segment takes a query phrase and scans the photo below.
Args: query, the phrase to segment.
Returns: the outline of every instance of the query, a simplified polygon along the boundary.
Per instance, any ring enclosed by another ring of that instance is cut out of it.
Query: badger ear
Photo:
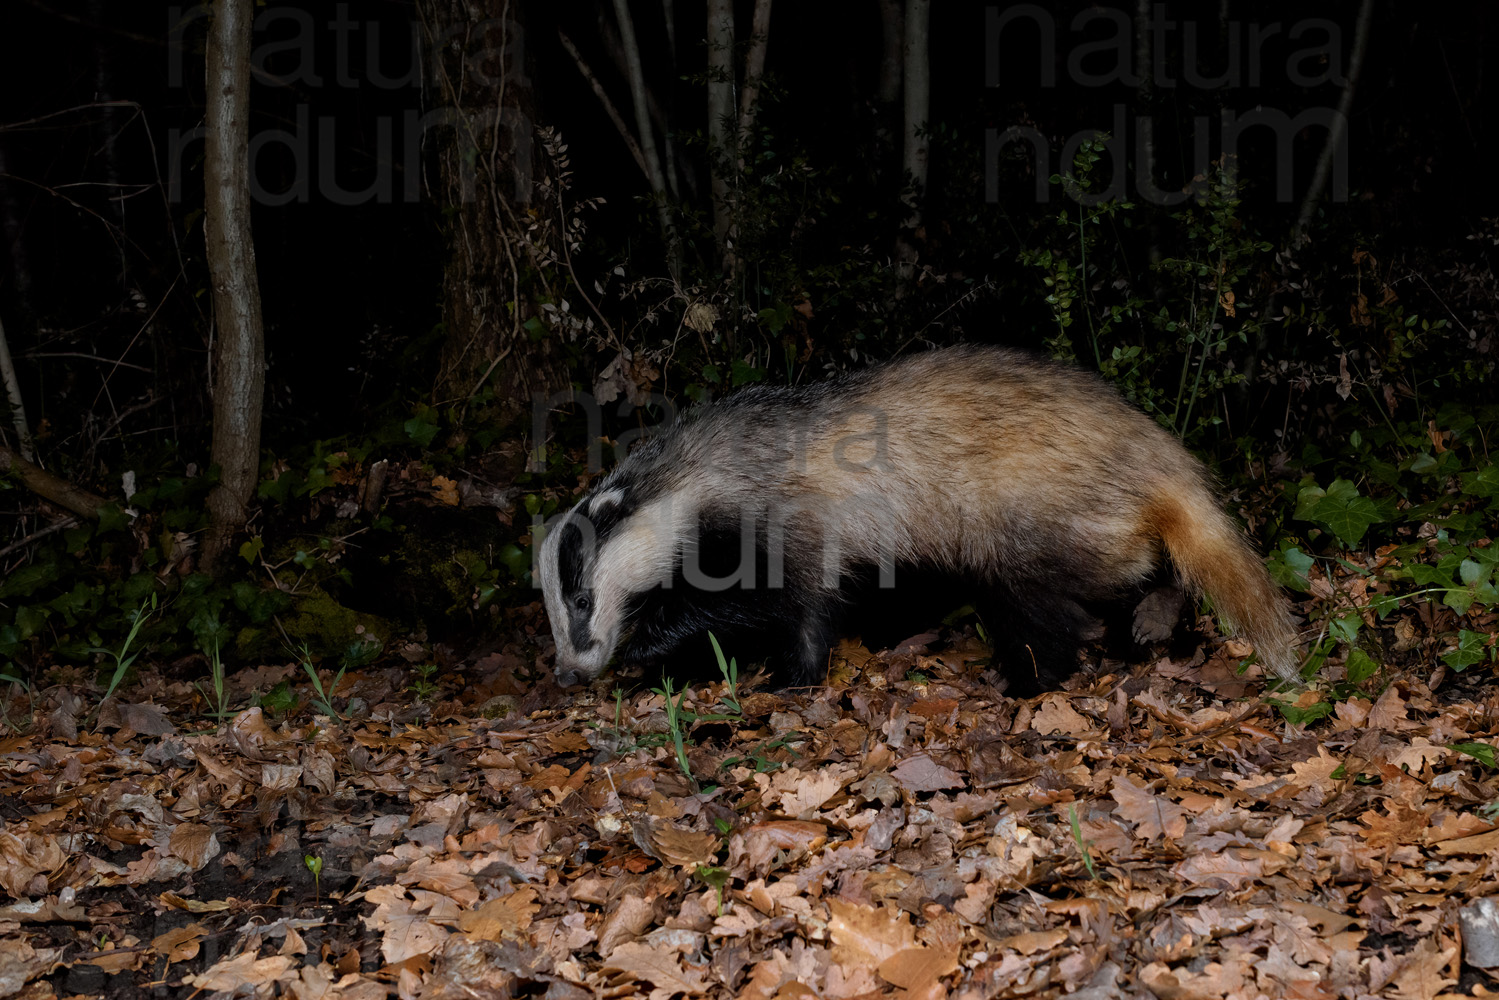
[[[593,527],[596,539],[600,542],[609,535],[619,523],[630,516],[632,506],[625,490],[616,487],[601,491],[588,502],[585,515]]]
[[[588,513],[595,517],[608,513],[621,504],[624,498],[624,492],[619,489],[609,489],[598,494],[589,502]]]

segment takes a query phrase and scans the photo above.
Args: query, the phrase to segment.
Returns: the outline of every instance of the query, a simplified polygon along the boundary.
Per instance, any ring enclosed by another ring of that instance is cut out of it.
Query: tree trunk
[[[906,233],[913,233],[921,224],[920,204],[925,192],[928,162],[928,139],[924,134],[929,116],[930,90],[929,39],[931,0],[906,0],[903,34],[903,166],[911,187],[907,202],[908,210],[897,246],[899,294],[903,294],[914,276],[917,248]]]
[[[708,117],[709,147],[715,240],[722,266],[728,270],[731,266],[727,243],[731,221],[730,189],[729,174],[737,160],[734,47],[735,43],[734,0],[707,0]]]
[[[742,143],[745,136],[753,126],[757,116],[760,89],[768,47],[768,40],[772,0],[756,0],[752,20],[750,48],[746,55],[745,74],[741,97],[738,127]],[[744,162],[741,154],[740,163]]]
[[[902,0],[878,0],[880,9],[883,50],[877,96],[881,106],[893,105],[900,95],[903,63],[904,27]]]
[[[566,367],[550,336],[532,337],[525,325],[540,314],[539,302],[553,300],[565,292],[549,288],[538,293],[537,284],[558,273],[561,252],[552,236],[560,207],[560,191],[536,183],[548,168],[537,142],[538,111],[532,79],[525,70],[524,24],[516,18],[524,6],[501,0],[422,0],[417,4],[426,38],[429,140],[436,145],[436,183],[427,191],[446,219],[449,254],[444,273],[442,313],[446,335],[433,394],[439,403],[465,402],[490,381],[504,418],[528,414],[532,393],[548,394],[569,384]]]
[[[916,206],[925,191],[928,162],[928,140],[924,133],[929,117],[930,91],[929,36],[931,0],[907,0],[904,30],[904,54],[903,73],[904,95],[904,165],[915,187],[911,225],[919,221],[919,211]]]
[[[614,8],[618,25],[622,53],[630,85],[640,143],[651,179],[652,197],[656,204],[659,223],[663,237],[668,247],[669,262],[674,276],[680,273],[679,247],[671,207],[667,201],[668,186],[662,167],[658,143],[652,128],[647,86],[645,82],[643,64],[627,0],[614,0]]]
[[[3,322],[0,322],[0,379],[3,383],[10,411],[12,425],[16,433],[19,455],[28,461],[34,460],[33,443],[18,376],[13,363]]]
[[[211,522],[203,549],[202,567],[212,570],[236,533],[243,528],[258,478],[260,430],[264,379],[263,330],[255,255],[251,232],[248,139],[250,61],[255,0],[214,0],[206,52],[205,242],[213,293],[216,335],[214,364],[212,462],[220,468],[220,482],[207,499]]]

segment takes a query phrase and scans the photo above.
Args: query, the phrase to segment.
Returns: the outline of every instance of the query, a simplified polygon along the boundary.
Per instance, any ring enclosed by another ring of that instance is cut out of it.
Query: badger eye
[[[585,595],[580,595],[574,599],[574,605],[577,610],[581,612],[587,612],[591,609],[592,603],[590,598]]]

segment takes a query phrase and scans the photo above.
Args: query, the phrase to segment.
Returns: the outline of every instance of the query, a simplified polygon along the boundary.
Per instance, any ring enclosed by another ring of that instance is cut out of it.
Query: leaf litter
[[[398,670],[349,672],[330,695],[351,719],[247,709],[215,728],[192,684],[143,667],[137,685],[86,718],[84,693],[59,686],[36,694],[29,729],[0,738],[0,997],[198,995],[321,998],[591,997],[710,998],[1322,998],[1495,996],[1499,985],[1462,961],[1461,908],[1499,892],[1499,778],[1492,767],[1499,699],[1476,675],[1444,675],[1435,650],[1370,691],[1345,689],[1320,722],[1292,727],[1260,696],[1264,684],[1232,640],[1134,667],[1108,660],[1035,700],[1006,698],[979,639],[959,628],[875,652],[849,641],[836,650],[828,687],[775,692],[763,678],[690,684],[670,694],[684,741],[678,756],[664,691],[558,690],[525,635],[446,674],[447,701],[414,702]],[[234,677],[242,705],[257,685],[298,675],[273,666]],[[1439,631],[1428,611],[1395,622],[1395,633]],[[1472,611],[1462,627],[1493,633],[1493,614]]]

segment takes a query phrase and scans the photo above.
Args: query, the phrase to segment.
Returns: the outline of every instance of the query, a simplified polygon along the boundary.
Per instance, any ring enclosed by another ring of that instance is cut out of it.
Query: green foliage
[[[412,680],[408,683],[407,688],[416,698],[420,703],[430,700],[437,690],[437,685],[434,679],[439,669],[435,663],[429,662],[415,665],[411,668]]]
[[[1304,592],[1309,589],[1308,575],[1315,563],[1315,559],[1306,553],[1290,539],[1282,539],[1278,547],[1269,554],[1267,566],[1273,579],[1283,587]]]
[[[716,636],[710,631],[709,636],[716,658],[718,667],[726,685],[726,690],[721,700],[728,709],[730,714],[720,717],[726,720],[739,721],[743,719],[744,713],[739,700],[737,659],[727,661]]]
[[[674,695],[673,683],[670,677],[663,675],[662,686],[653,690],[663,697],[670,734],[679,767],[695,789],[698,785],[685,752],[686,728],[690,724],[683,709],[688,691],[685,687],[679,695]]]
[[[1267,697],[1266,701],[1277,709],[1285,720],[1293,726],[1301,727],[1309,725],[1334,713],[1336,707],[1332,701],[1320,698],[1307,706],[1299,706],[1293,702],[1273,697]]]
[[[320,875],[323,868],[323,862],[320,856],[308,854],[304,856],[304,865],[314,878],[315,886],[315,894],[320,895]]]
[[[114,668],[102,700],[107,700],[112,697],[139,654],[139,650],[134,652],[130,651],[149,615],[148,608],[150,612],[156,611],[157,601],[156,594],[152,593],[135,612],[132,617],[130,627],[118,650],[96,647],[90,651],[111,657],[114,661]]]
[[[1091,843],[1083,837],[1075,803],[1069,806],[1069,817],[1070,827],[1075,846],[1090,878],[1095,880],[1099,878],[1091,852]]]
[[[209,707],[207,714],[221,722],[234,714],[230,707],[224,667],[220,654],[220,647],[218,636],[214,635],[211,649],[207,651],[210,666],[209,681],[211,692],[205,691],[200,683],[195,685]]]
[[[313,706],[318,713],[340,721],[342,716],[332,703],[332,696],[342,681],[347,665],[341,665],[331,683],[325,687],[314,664],[312,654],[304,642],[299,651],[300,662],[314,689]]]
[[[276,715],[285,715],[290,713],[298,707],[299,701],[291,684],[284,680],[277,683],[272,690],[259,698],[259,704],[267,711]]]
[[[1499,475],[1486,447],[1499,428],[1499,406],[1443,407],[1431,420],[1389,421],[1350,434],[1336,453],[1328,454],[1309,442],[1302,458],[1310,473],[1283,493],[1287,517],[1267,565],[1277,582],[1306,592],[1309,577],[1320,560],[1330,571],[1352,572],[1368,578],[1365,607],[1343,610],[1324,622],[1325,636],[1312,648],[1305,675],[1314,676],[1330,656],[1343,655],[1345,678],[1331,686],[1333,698],[1377,691],[1383,654],[1360,634],[1366,612],[1383,620],[1403,604],[1420,600],[1437,601],[1461,617],[1499,607],[1499,549],[1493,534],[1499,523]],[[1490,635],[1460,625],[1446,637],[1448,646],[1440,658],[1455,672],[1496,659]],[[1355,548],[1378,553],[1368,569],[1344,559],[1342,553]],[[1299,722],[1329,710],[1316,708],[1295,713]]]
[[[1381,505],[1360,494],[1353,483],[1344,479],[1335,479],[1325,491],[1313,484],[1303,487],[1299,494],[1294,516],[1298,520],[1317,523],[1337,536],[1342,543],[1349,547],[1357,547],[1371,525],[1390,519],[1394,502]]]
[[[1459,633],[1456,647],[1442,656],[1443,661],[1453,670],[1460,671],[1483,662],[1496,662],[1495,636],[1463,629]]]
[[[1499,761],[1496,761],[1496,750],[1492,745],[1479,742],[1461,742],[1450,745],[1452,749],[1456,750],[1480,762],[1483,766],[1492,770],[1499,765]]]
[[[724,894],[731,877],[729,870],[720,866],[699,865],[695,873],[697,877],[716,892],[718,901],[717,912],[719,916],[723,916]]]
[[[726,769],[747,761],[752,762],[757,773],[771,773],[787,765],[782,762],[772,759],[770,755],[778,751],[782,751],[799,760],[801,754],[794,748],[806,740],[805,735],[798,731],[789,730],[776,736],[753,745],[745,755],[728,757],[721,762],[720,770]]]
[[[1260,318],[1247,306],[1255,273],[1266,266],[1274,246],[1256,237],[1240,215],[1240,190],[1231,170],[1218,169],[1196,183],[1193,198],[1171,216],[1179,251],[1152,263],[1147,277],[1155,292],[1148,299],[1121,231],[1139,224],[1142,207],[1103,192],[1099,166],[1110,139],[1104,136],[1082,142],[1068,171],[1051,177],[1072,203],[1055,214],[1042,244],[1019,251],[1019,263],[1040,272],[1045,302],[1050,306],[1057,331],[1045,341],[1053,356],[1094,365],[1138,405],[1185,438],[1197,439],[1205,426],[1219,422],[1223,392],[1244,378],[1229,362],[1235,345],[1247,345],[1261,333]],[[1087,350],[1078,349],[1074,329],[1086,326]]]

